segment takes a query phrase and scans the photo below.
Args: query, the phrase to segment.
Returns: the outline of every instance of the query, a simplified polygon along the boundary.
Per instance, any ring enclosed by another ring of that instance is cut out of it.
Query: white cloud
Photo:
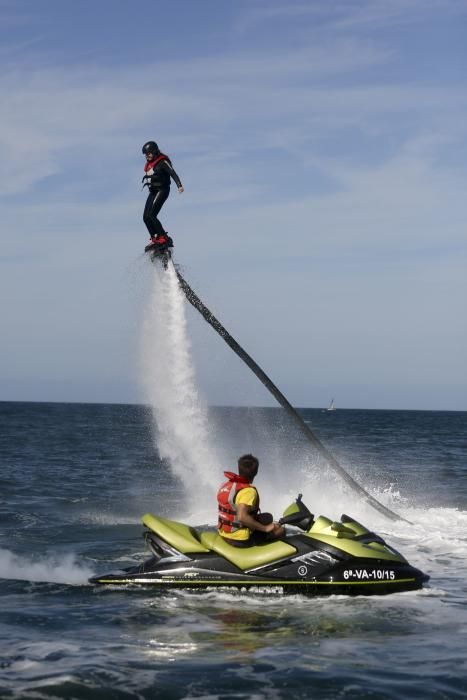
[[[362,84],[360,80],[340,85],[322,81],[331,75],[343,78],[350,71],[382,61],[384,56],[372,48],[362,52],[360,45],[345,40],[332,46],[272,54],[225,56],[215,60],[202,58],[189,63],[177,62],[127,69],[118,73],[96,69],[36,69],[20,74],[5,74],[0,77],[0,93],[10,96],[0,105],[0,187],[4,194],[20,192],[51,175],[70,172],[70,151],[73,163],[92,163],[93,168],[113,157],[116,149],[128,159],[129,151],[141,135],[158,131],[172,147],[199,153],[225,151],[226,142],[237,152],[247,154],[251,148],[290,147],[296,152],[332,133],[338,140],[343,129],[354,129],[356,137],[379,129],[382,137],[398,122],[399,128],[414,129],[411,121],[416,120],[422,129],[445,120],[452,126],[452,112],[465,112],[466,98],[458,87],[431,86]],[[147,91],[153,75],[161,75],[153,90]],[[228,162],[220,165],[228,172]]]
[[[278,3],[261,2],[251,6],[238,21],[237,26],[242,31],[254,29],[265,22],[278,20],[282,22],[289,20],[296,22],[305,22],[308,28],[314,27],[320,32],[327,31],[331,32],[355,30],[362,28],[366,30],[382,27],[386,29],[392,25],[403,25],[418,24],[433,13],[440,13],[445,16],[466,14],[466,7],[463,0],[386,0],[335,0],[331,3],[323,3],[318,0],[312,0],[308,2]]]

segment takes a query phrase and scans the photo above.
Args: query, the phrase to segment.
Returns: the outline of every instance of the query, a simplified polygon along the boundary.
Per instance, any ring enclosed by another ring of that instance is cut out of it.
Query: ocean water
[[[191,462],[180,453],[171,465],[170,423],[162,436],[155,428],[153,411],[147,406],[19,403],[0,403],[0,698],[74,698],[252,699],[467,698],[467,413],[339,410],[331,414],[303,408],[302,415],[353,476],[375,496],[412,523],[389,521],[344,489],[295,432],[280,409],[203,408],[202,428],[212,450]],[[148,510],[173,518],[188,518],[196,525],[216,522],[215,491],[225,469],[232,468],[238,455],[252,449],[262,460],[257,482],[265,508],[279,514],[300,489],[311,511],[337,517],[345,511],[379,532],[414,564],[432,577],[423,591],[368,598],[250,595],[211,591],[194,593],[96,587],[87,583],[89,576],[143,560],[146,556],[139,517]],[[192,396],[186,420],[193,419],[196,401]],[[184,410],[170,408],[177,421]],[[198,431],[184,445],[197,444]]]

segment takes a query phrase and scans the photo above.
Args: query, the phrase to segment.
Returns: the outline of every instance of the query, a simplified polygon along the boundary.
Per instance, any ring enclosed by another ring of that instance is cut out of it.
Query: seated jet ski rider
[[[238,459],[238,474],[231,472],[223,472],[228,480],[221,485],[217,494],[218,508],[218,533],[230,544],[237,547],[246,547],[266,543],[284,536],[285,528],[273,521],[273,516],[269,513],[260,513],[259,508],[260,501],[258,492],[252,483],[258,471],[259,460],[251,454],[246,454]]]

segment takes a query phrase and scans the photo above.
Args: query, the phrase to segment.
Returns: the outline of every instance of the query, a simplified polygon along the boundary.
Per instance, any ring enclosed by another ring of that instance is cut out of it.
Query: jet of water
[[[198,510],[205,504],[211,512],[215,503],[215,491],[219,477],[219,459],[210,440],[207,408],[198,391],[185,314],[186,302],[179,285],[175,269],[171,263],[165,271],[160,265],[154,265],[154,273],[147,311],[143,324],[142,352],[143,386],[146,399],[152,409],[155,423],[157,447],[161,457],[168,460],[174,473],[182,480],[191,502],[189,506]],[[194,483],[196,493],[192,493]]]

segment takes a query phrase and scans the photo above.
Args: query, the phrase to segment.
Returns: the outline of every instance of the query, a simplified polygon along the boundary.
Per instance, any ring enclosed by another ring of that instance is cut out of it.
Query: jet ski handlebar
[[[285,510],[282,517],[278,520],[281,525],[293,525],[307,532],[314,522],[314,517],[307,507],[302,501],[302,494],[299,494],[296,500],[289,506]]]

